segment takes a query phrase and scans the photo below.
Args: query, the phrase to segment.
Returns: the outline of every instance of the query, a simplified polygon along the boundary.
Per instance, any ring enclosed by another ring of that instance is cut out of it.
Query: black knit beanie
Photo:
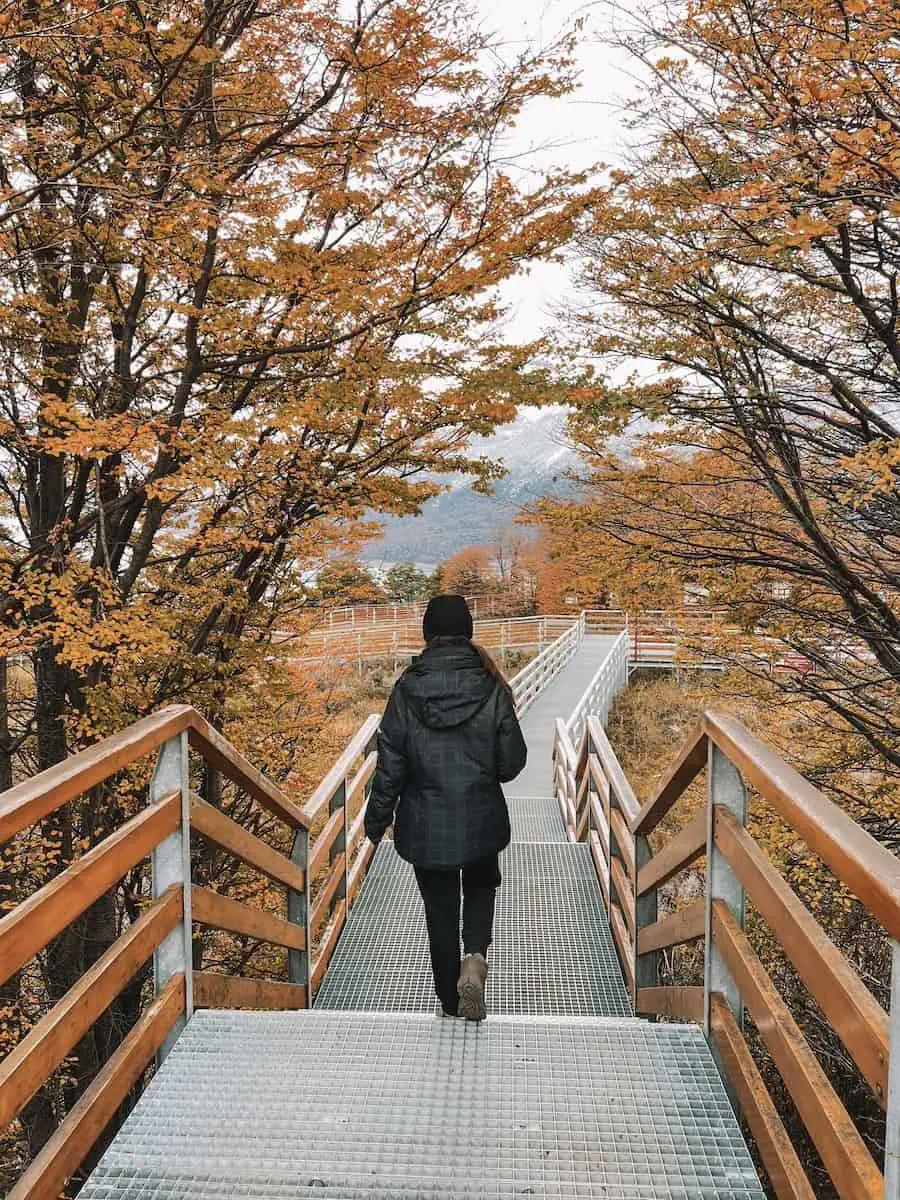
[[[471,639],[473,631],[473,620],[465,598],[455,594],[434,596],[428,603],[423,619],[423,635],[426,642],[440,636],[462,636]]]

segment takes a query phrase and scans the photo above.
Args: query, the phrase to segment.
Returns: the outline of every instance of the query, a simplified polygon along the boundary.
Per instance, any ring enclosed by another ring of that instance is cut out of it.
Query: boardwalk
[[[81,1193],[86,1200],[193,1199],[220,1197],[413,1200],[421,1198],[604,1197],[614,1200],[761,1200],[763,1193],[702,1031],[696,1026],[650,1024],[633,1018],[587,846],[567,842],[548,782],[552,718],[568,715],[600,663],[611,639],[592,638],[524,717],[531,762],[524,775],[509,789],[515,841],[505,854],[488,993],[491,1018],[482,1026],[442,1018],[435,1013],[421,912],[410,870],[387,843],[379,849],[312,1010],[284,1013],[198,1012]]]
[[[525,769],[515,781],[506,789],[510,797],[545,797],[551,794],[553,723],[557,717],[568,718],[615,642],[615,636],[587,635],[583,640],[576,655],[561,674],[551,683],[526,712],[522,720],[522,726],[528,746],[528,759]]]

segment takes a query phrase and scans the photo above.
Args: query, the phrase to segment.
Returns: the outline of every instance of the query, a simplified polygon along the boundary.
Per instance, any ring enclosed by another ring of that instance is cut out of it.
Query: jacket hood
[[[456,641],[428,648],[414,660],[402,677],[402,685],[409,702],[424,725],[435,729],[450,728],[464,723],[476,714],[492,695],[496,683],[484,668],[478,655],[465,638]]]

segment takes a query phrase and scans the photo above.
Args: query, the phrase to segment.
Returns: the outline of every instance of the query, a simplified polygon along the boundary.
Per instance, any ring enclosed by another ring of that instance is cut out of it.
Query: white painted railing
[[[324,629],[312,631],[296,639],[296,656],[290,660],[297,663],[334,662],[358,663],[368,659],[391,658],[398,660],[420,653],[424,647],[420,620],[353,629]],[[539,616],[476,620],[474,626],[474,640],[492,652],[500,652],[537,649],[542,651],[575,623],[575,617]]]
[[[585,621],[583,612],[567,629],[510,680],[516,704],[517,714],[521,716],[552,680],[565,666],[576,652],[584,637],[585,631]]]
[[[605,725],[615,697],[627,684],[630,646],[628,629],[621,632],[584,692],[566,723],[566,730],[573,744],[580,744],[586,721],[589,716],[595,716]]]
[[[345,606],[322,611],[322,623],[324,627],[338,629],[354,629],[374,625],[381,625],[407,621],[421,621],[427,606],[427,601]],[[510,599],[501,594],[479,594],[465,597],[474,619],[504,615],[504,608]]]

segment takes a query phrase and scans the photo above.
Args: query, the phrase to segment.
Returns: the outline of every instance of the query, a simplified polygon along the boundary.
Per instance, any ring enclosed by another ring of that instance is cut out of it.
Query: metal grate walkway
[[[523,718],[530,762],[509,800],[514,841],[503,857],[488,989],[489,1020],[481,1026],[436,1017],[423,917],[412,871],[387,843],[378,850],[311,1011],[284,1013],[197,1012],[80,1194],[86,1200],[212,1200],[218,1198],[349,1200],[506,1200],[523,1196],[580,1200],[764,1200],[762,1189],[705,1039],[697,1026],[648,1024],[633,1017],[587,846],[567,842],[556,802],[548,796],[553,718],[573,710],[614,639],[591,638]]]
[[[505,1014],[554,1014],[594,1016],[626,1016],[632,1013],[587,845],[553,842],[512,845],[500,860],[504,879],[498,895],[487,999],[491,1012]],[[430,1012],[436,1010],[421,904],[412,869],[399,858],[391,845],[380,846],[315,1002],[317,1008]]]

